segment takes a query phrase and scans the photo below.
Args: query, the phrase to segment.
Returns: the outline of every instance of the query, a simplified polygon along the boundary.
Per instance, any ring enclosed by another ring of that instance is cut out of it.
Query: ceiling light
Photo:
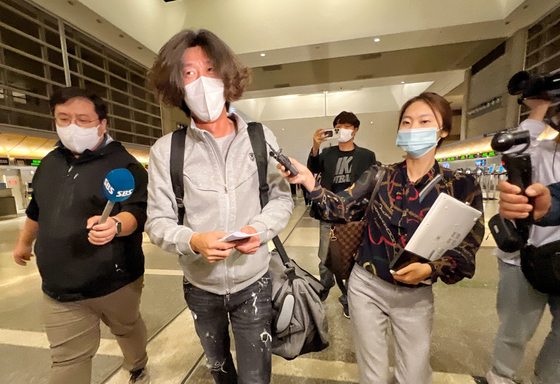
[[[261,53],[260,55],[261,57],[265,57],[267,55],[265,53]]]
[[[405,82],[403,81],[401,81],[401,84],[405,84]]]
[[[374,42],[378,43],[376,42],[380,42],[380,38],[376,38],[375,37]]]

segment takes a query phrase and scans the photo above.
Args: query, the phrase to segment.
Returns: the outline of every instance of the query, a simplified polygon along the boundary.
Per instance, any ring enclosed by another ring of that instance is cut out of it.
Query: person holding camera
[[[308,159],[307,165],[311,172],[321,175],[321,186],[335,193],[339,192],[347,188],[355,182],[363,172],[376,163],[375,153],[367,149],[359,147],[354,143],[354,139],[359,129],[360,121],[354,113],[343,111],[333,119],[333,129],[327,130],[320,128],[313,135],[313,146]],[[330,223],[323,220],[316,213],[316,207],[312,207],[310,214],[320,220],[320,237],[318,254],[320,261],[319,265],[320,279],[325,288],[321,295],[323,302],[328,296],[329,291],[335,284],[335,276],[325,265],[329,245]],[[343,313],[345,317],[350,318],[345,283],[336,278],[336,282],[342,293],[338,300],[343,307]],[[320,146],[330,137],[336,136],[338,130],[338,145],[325,148],[319,153]]]
[[[495,255],[498,259],[499,278],[497,298],[497,310],[500,322],[494,345],[494,351],[491,369],[485,374],[489,384],[515,384],[514,377],[521,364],[526,346],[536,330],[548,303],[553,318],[551,330],[535,362],[534,373],[537,384],[560,384],[560,296],[550,295],[539,292],[528,283],[521,269],[520,252],[508,253],[496,248]],[[537,99],[524,99],[525,104],[531,108],[529,118],[521,123],[519,129],[530,131],[530,144],[525,152],[531,154],[533,181],[545,185],[560,182],[560,172],[557,159],[560,154],[558,150],[559,136],[554,140],[538,140],[547,127],[543,121],[551,102],[547,100]],[[497,186],[500,191],[500,215],[510,219],[527,217],[528,213],[532,208],[525,196],[514,196],[522,192],[520,188],[504,181]],[[558,227],[541,227],[533,225],[530,230],[529,242],[536,247],[560,240],[560,231]],[[542,186],[536,185],[534,191],[530,186],[527,190],[527,195],[542,196],[537,201],[535,216],[536,220],[544,213],[543,202],[546,198]],[[512,205],[519,205],[515,209]]]
[[[452,112],[449,102],[435,93],[425,92],[407,101],[401,110],[396,144],[408,154],[404,162],[388,165],[370,209],[366,211],[364,200],[371,197],[379,167],[374,165],[364,172],[352,186],[336,194],[322,187],[315,181],[311,172],[297,161],[290,159],[299,172],[296,177],[286,170],[282,175],[292,183],[300,183],[309,190],[312,201],[318,205],[325,219],[351,221],[359,220],[365,215],[367,224],[348,283],[348,298],[351,315],[353,340],[360,374],[360,384],[387,384],[393,382],[390,371],[388,335],[391,329],[395,344],[395,377],[397,383],[432,384],[432,370],[430,364],[430,348],[434,311],[434,300],[431,283],[439,279],[448,284],[453,284],[465,278],[472,278],[475,270],[475,256],[484,236],[484,219],[482,214],[469,233],[457,247],[447,250],[441,258],[427,263],[414,262],[394,272],[388,267],[412,237],[441,193],[446,193],[482,212],[483,204],[481,189],[472,175],[460,174],[444,168],[435,160],[437,145],[451,132]]]

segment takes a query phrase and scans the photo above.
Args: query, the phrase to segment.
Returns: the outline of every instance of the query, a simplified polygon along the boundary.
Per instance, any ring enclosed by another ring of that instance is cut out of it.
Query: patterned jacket
[[[440,193],[444,192],[483,212],[483,201],[480,187],[473,176],[458,173],[442,168],[436,161],[425,176],[412,183],[408,179],[406,162],[389,165],[371,209],[366,215],[368,223],[358,254],[358,264],[370,272],[389,282],[402,285],[394,280],[389,270],[389,264],[412,236]],[[310,194],[310,198],[322,208],[322,214],[325,220],[330,221],[336,220],[355,221],[362,218],[373,189],[377,166],[372,166],[351,187],[337,194],[326,190],[316,183],[314,190]],[[483,214],[471,231],[459,246],[446,252],[440,259],[430,262],[432,270],[431,278],[434,283],[439,276],[446,284],[453,284],[466,277],[470,278],[474,275],[475,265],[475,255],[482,241],[484,233],[484,218]],[[421,192],[426,195],[420,200]]]

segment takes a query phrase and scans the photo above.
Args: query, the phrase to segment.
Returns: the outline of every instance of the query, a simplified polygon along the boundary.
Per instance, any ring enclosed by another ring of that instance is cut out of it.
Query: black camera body
[[[534,98],[548,100],[552,100],[557,99],[560,95],[560,74],[548,75],[532,75],[525,71],[520,71],[513,76],[509,81],[508,86],[508,92],[512,95],[521,95],[520,102],[525,98]]]

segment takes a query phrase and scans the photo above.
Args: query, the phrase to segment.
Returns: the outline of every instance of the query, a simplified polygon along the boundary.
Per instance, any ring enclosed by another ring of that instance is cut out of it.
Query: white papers
[[[264,231],[262,231],[257,233],[249,234],[238,231],[234,231],[236,232],[231,233],[224,237],[218,240],[220,241],[229,242],[233,241],[240,240],[264,233]]]

